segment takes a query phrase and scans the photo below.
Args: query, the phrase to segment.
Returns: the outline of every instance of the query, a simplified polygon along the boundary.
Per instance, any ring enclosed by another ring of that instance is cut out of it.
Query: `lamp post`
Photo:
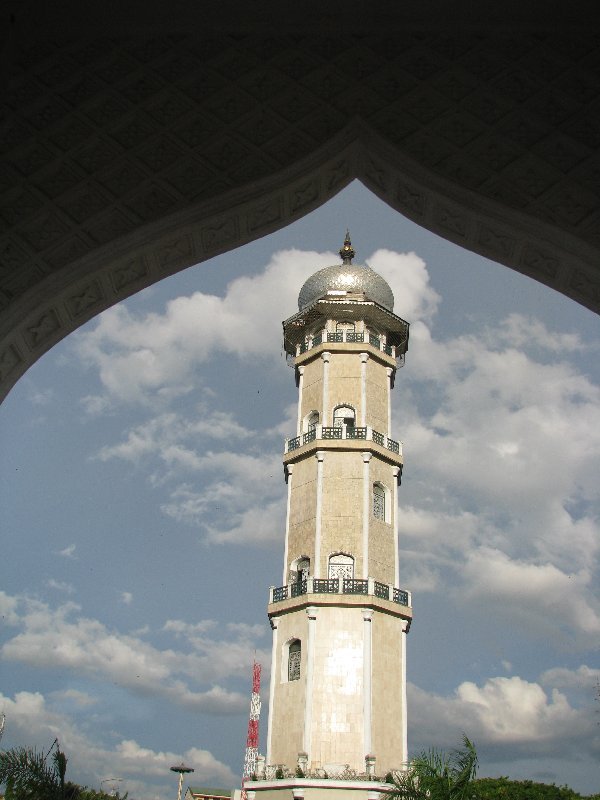
[[[179,774],[178,800],[181,800],[181,794],[184,774],[194,772],[193,768],[185,766],[183,762],[179,765],[170,767],[170,770]]]

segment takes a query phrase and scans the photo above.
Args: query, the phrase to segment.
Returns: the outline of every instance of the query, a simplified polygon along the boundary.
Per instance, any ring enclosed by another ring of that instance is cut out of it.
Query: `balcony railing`
[[[311,442],[318,440],[362,440],[371,441],[397,455],[402,455],[402,443],[391,438],[373,429],[369,426],[357,427],[347,425],[333,426],[316,425],[308,431],[300,435],[286,440],[285,447],[285,453],[289,453]]]
[[[396,347],[392,345],[387,344],[385,337],[371,332],[367,329],[359,332],[353,331],[332,331],[322,330],[317,334],[310,336],[303,342],[296,345],[296,356],[301,355],[313,348],[324,343],[366,343],[375,348],[382,351],[389,356],[396,359]],[[399,358],[403,357],[401,353],[397,357]]]
[[[322,579],[310,577],[302,581],[279,587],[270,587],[270,603],[275,603],[299,596],[317,594],[338,594],[372,596],[386,600],[391,600],[395,603],[409,607],[411,603],[411,596],[409,591],[376,581],[372,578],[362,579]]]

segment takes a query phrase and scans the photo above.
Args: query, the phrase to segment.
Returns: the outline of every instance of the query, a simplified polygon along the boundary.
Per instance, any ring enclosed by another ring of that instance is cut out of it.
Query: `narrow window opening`
[[[300,640],[295,640],[290,643],[288,653],[288,681],[300,680],[301,668],[301,644]]]

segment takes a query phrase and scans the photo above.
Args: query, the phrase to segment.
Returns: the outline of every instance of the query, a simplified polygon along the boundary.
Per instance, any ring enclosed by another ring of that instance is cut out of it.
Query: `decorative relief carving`
[[[178,201],[163,188],[155,184],[151,184],[143,189],[140,193],[135,196],[128,201],[127,206],[143,220],[148,221],[156,218],[162,214],[171,210],[177,205]]]
[[[295,213],[301,209],[314,203],[319,198],[319,189],[317,179],[312,179],[311,181],[293,190],[292,191],[290,197],[290,212]]]
[[[112,284],[116,292],[119,292],[126,287],[143,279],[148,275],[148,265],[145,257],[141,255],[133,258],[129,259],[121,265],[112,270],[110,274]]]
[[[20,234],[25,241],[36,251],[41,251],[56,243],[68,229],[68,225],[53,212],[49,212],[38,217],[29,224],[27,228],[21,229]]]
[[[230,216],[201,229],[201,240],[204,251],[208,254],[221,249],[224,245],[231,244],[239,239],[239,225],[237,216]]]
[[[416,216],[421,217],[425,214],[426,200],[425,195],[421,193],[415,188],[399,180],[396,187],[395,197],[401,209],[407,213],[412,217]]]
[[[569,287],[581,298],[589,301],[590,296],[595,302],[600,303],[600,281],[597,276],[579,269],[575,269],[572,274],[569,283]]]
[[[118,208],[111,208],[110,211],[95,219],[88,221],[84,227],[85,232],[89,234],[96,243],[103,244],[109,242],[114,239],[131,231],[137,225]]]
[[[462,238],[466,238],[468,224],[467,219],[464,214],[443,204],[439,204],[434,207],[433,216],[436,223],[446,231],[452,233],[454,238],[457,236]]]
[[[102,289],[98,281],[92,281],[76,293],[67,297],[65,304],[71,317],[75,319],[84,312],[104,299]]]
[[[263,227],[271,226],[283,218],[283,198],[279,196],[250,210],[247,220],[247,228],[249,232],[254,233],[260,231]]]
[[[192,238],[188,234],[161,244],[157,249],[156,254],[157,260],[160,267],[173,267],[179,265],[189,266],[192,262],[194,257],[194,246]]]
[[[92,244],[78,236],[73,236],[61,245],[45,254],[45,260],[55,268],[61,267],[76,260],[87,253],[92,249]]]
[[[17,349],[14,345],[10,345],[0,353],[0,382],[5,380],[16,366],[23,361]]]
[[[477,242],[489,253],[494,256],[503,259],[511,259],[515,249],[516,241],[513,237],[501,231],[495,230],[484,224],[479,225],[477,237]]]
[[[543,251],[534,245],[526,245],[523,249],[520,261],[521,266],[525,267],[528,273],[534,275],[538,275],[548,279],[556,277],[560,263],[558,259],[546,251]]]
[[[30,348],[34,349],[40,345],[61,327],[61,323],[57,313],[54,309],[50,309],[38,318],[37,322],[27,327],[24,332],[24,337]]]
[[[325,189],[328,194],[333,194],[341,186],[348,182],[350,175],[350,164],[348,159],[342,159],[334,164],[329,170],[324,180]]]

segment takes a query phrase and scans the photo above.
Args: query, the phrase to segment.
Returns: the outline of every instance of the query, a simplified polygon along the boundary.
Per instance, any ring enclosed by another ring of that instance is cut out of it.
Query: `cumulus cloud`
[[[76,559],[75,552],[76,548],[76,544],[72,543],[63,549],[57,552],[57,554],[65,558],[72,559]]]
[[[527,681],[517,676],[490,678],[481,686],[469,681],[461,683],[452,694],[445,696],[423,690],[413,684],[408,685],[413,747],[417,749],[433,745],[448,748],[448,742],[457,741],[463,731],[476,743],[482,760],[509,761],[540,756],[590,755],[597,751],[600,742],[591,705],[579,707],[571,705],[565,694],[553,686],[548,693],[539,683]]]
[[[165,698],[189,711],[222,714],[240,713],[248,704],[244,696],[223,686],[222,682],[233,676],[244,674],[248,637],[243,629],[228,628],[217,638],[199,634],[198,629],[193,636],[184,630],[187,649],[159,649],[138,635],[126,634],[110,629],[100,621],[84,617],[78,606],[70,602],[53,609],[47,604],[28,598],[17,599],[5,597],[4,606],[10,610],[12,624],[20,627],[20,632],[5,641],[0,649],[1,659],[44,669],[68,669],[74,674],[100,681],[109,681],[135,694]]]
[[[73,691],[45,697],[40,692],[18,692],[12,697],[0,694],[0,704],[10,721],[11,741],[28,743],[45,751],[55,738],[59,738],[61,748],[68,756],[68,777],[77,782],[99,788],[100,782],[108,776],[118,776],[122,779],[118,786],[121,792],[156,800],[160,800],[173,789],[168,779],[169,767],[183,759],[195,769],[194,777],[201,784],[233,785],[237,778],[228,767],[207,750],[192,747],[181,753],[164,750],[155,750],[129,738],[120,738],[115,744],[104,742],[100,736],[88,733],[61,709],[66,695],[80,700]]]

